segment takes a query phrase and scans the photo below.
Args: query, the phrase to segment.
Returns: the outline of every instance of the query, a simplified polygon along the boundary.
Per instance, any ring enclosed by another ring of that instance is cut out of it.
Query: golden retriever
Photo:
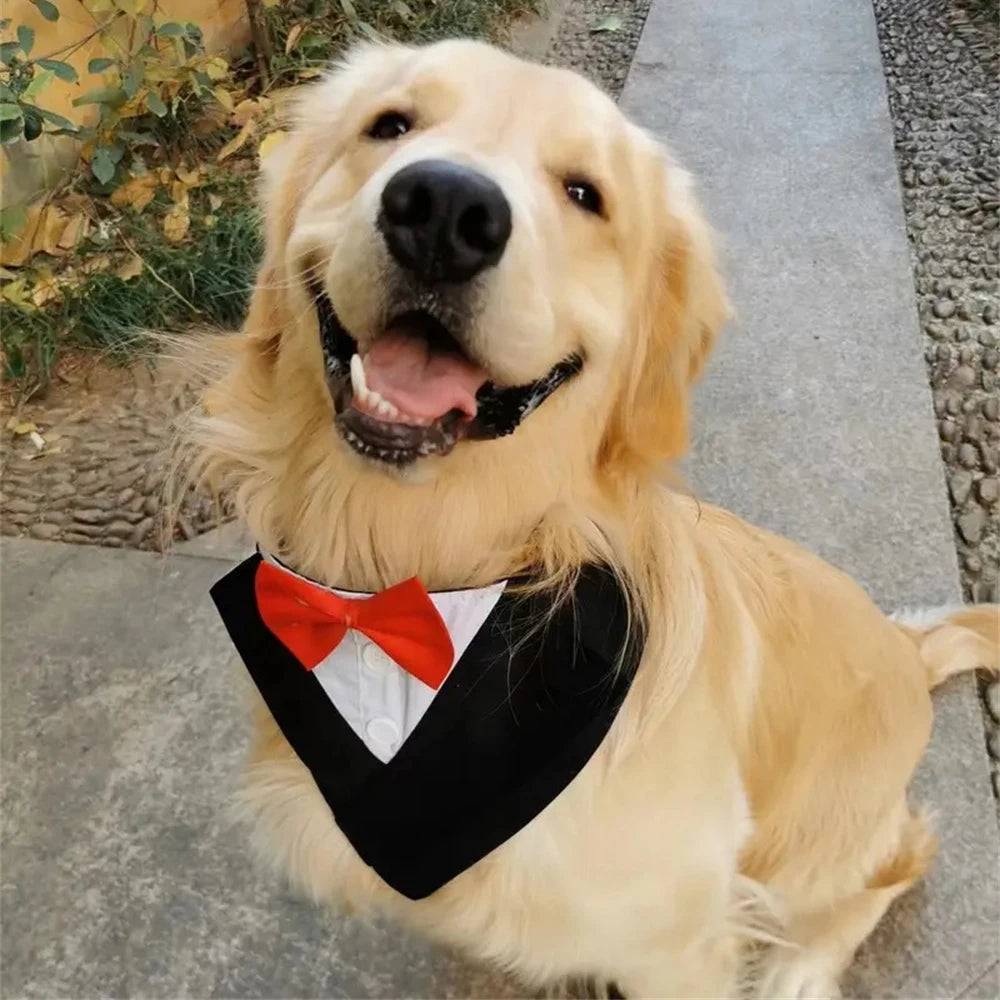
[[[852,955],[892,901],[924,873],[935,851],[934,836],[905,793],[932,726],[931,687],[958,671],[997,664],[997,608],[968,608],[917,627],[889,620],[849,578],[798,547],[668,486],[663,467],[683,452],[687,438],[687,394],[729,310],[688,178],[656,141],[625,119],[611,100],[574,73],[525,63],[481,43],[451,41],[422,48],[376,46],[360,49],[302,97],[290,135],[265,164],[266,253],[243,334],[230,343],[224,370],[208,388],[194,430],[205,480],[227,498],[259,544],[303,575],[332,586],[372,592],[417,575],[429,590],[478,587],[522,573],[558,598],[586,562],[610,566],[622,581],[646,632],[642,661],[610,734],[571,785],[516,835],[426,899],[412,901],[393,891],[354,854],[307,771],[262,707],[242,804],[261,853],[312,899],[390,914],[538,985],[581,974],[615,982],[630,996],[724,997],[752,987],[762,996],[831,996]]]

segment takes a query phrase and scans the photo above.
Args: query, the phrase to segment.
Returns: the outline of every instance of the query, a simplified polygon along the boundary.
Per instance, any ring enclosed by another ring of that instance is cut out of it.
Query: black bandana
[[[604,740],[630,687],[642,649],[641,634],[628,641],[626,599],[613,574],[599,566],[584,567],[571,597],[554,611],[546,594],[502,593],[419,721],[387,763],[375,756],[328,698],[315,673],[306,669],[264,624],[256,602],[255,579],[263,558],[258,554],[240,564],[211,588],[212,595],[230,635],[277,724],[316,782],[338,825],[362,859],[390,886],[411,900],[426,897],[484,857],[531,821],[568,786]]]

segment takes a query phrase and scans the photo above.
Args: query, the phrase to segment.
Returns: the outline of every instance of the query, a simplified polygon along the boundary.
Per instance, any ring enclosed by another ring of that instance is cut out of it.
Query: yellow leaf
[[[113,204],[119,207],[129,206],[141,212],[153,199],[160,180],[157,174],[151,171],[138,177],[131,178],[112,192],[110,199]]]
[[[70,217],[66,224],[58,243],[59,247],[67,251],[73,249],[86,234],[89,229],[90,218],[83,212],[79,212]]]
[[[40,201],[26,207],[26,220],[24,225],[17,234],[0,246],[0,263],[16,267],[22,265],[29,259],[34,238],[45,206]]]
[[[268,97],[261,97],[254,99],[245,99],[236,104],[230,119],[233,124],[241,127],[248,121],[268,111],[273,104]]]
[[[130,254],[126,261],[118,267],[114,273],[118,277],[124,281],[128,281],[139,276],[142,273],[144,266],[143,260],[138,256],[134,254]]]
[[[174,181],[171,187],[171,195],[175,205],[181,205],[187,208],[189,203],[189,197],[188,188],[182,181]]]
[[[21,422],[18,417],[13,416],[7,421],[6,428],[15,435],[20,436],[26,435],[38,431],[37,425],[33,422]]]
[[[20,278],[12,282],[5,284],[0,292],[0,298],[9,302],[13,305],[27,311],[34,311],[35,307],[31,300],[28,285],[26,279]]]
[[[205,64],[204,71],[212,81],[222,80],[227,75],[229,67],[227,60],[217,55],[210,58]]]
[[[86,256],[80,266],[80,270],[85,274],[92,274],[107,271],[110,267],[112,262],[110,254],[106,253],[100,253]]]
[[[215,212],[223,204],[223,198],[216,194],[209,194],[208,197],[210,208]]]
[[[62,293],[53,275],[51,268],[45,267],[39,267],[35,272],[34,288],[31,293],[31,301],[35,307],[40,308],[49,302],[61,298]]]
[[[228,111],[234,111],[234,103],[232,93],[221,86],[213,89],[213,95]]]
[[[204,216],[203,221],[205,228],[214,228],[217,224],[217,216],[209,214]]]
[[[43,210],[31,246],[31,253],[43,252],[57,256],[61,252],[58,245],[66,225],[66,216],[59,207],[53,204],[47,204]]]
[[[278,5],[282,0],[262,0],[262,5],[266,8],[274,7]]]
[[[285,54],[290,54],[294,48],[297,42],[305,29],[305,24],[301,23],[297,23],[291,27],[286,38],[285,49]]]
[[[286,139],[286,131],[278,130],[269,134],[262,139],[258,147],[258,153],[261,159],[273,152],[274,148],[281,144]]]
[[[167,240],[172,243],[180,243],[186,238],[190,225],[190,216],[188,207],[186,203],[181,203],[173,206],[166,214],[163,221],[163,231]]]
[[[222,148],[217,156],[217,161],[221,163],[230,156],[241,148],[255,132],[255,122],[251,119],[244,124],[237,136],[229,142]]]
[[[321,75],[320,71],[316,69],[302,69],[297,72],[297,78],[303,80],[313,79]]]
[[[175,169],[175,173],[179,182],[188,188],[199,186],[203,181],[201,166],[195,166],[193,169],[189,170],[182,164]]]

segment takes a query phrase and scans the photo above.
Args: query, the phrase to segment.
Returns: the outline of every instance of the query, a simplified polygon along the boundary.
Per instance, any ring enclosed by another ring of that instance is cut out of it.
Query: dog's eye
[[[584,210],[594,214],[602,214],[603,203],[600,193],[593,185],[586,181],[578,179],[571,179],[564,182],[564,188],[569,199]]]
[[[390,140],[395,139],[407,133],[412,128],[412,120],[406,115],[400,112],[390,111],[380,115],[369,128],[367,133],[369,137],[380,140]]]

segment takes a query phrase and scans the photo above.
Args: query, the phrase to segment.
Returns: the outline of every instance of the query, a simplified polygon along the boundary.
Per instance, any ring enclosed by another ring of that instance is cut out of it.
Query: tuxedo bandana
[[[629,688],[642,650],[641,636],[628,641],[626,599],[612,573],[598,565],[583,568],[571,598],[553,610],[550,595],[520,593],[506,581],[483,588],[428,594],[416,578],[371,596],[327,588],[298,575],[270,557],[255,554],[216,583],[211,592],[229,634],[283,734],[311,774],[339,826],[361,858],[392,887],[412,900],[426,897],[511,837],[553,801],[582,769],[607,734]]]

